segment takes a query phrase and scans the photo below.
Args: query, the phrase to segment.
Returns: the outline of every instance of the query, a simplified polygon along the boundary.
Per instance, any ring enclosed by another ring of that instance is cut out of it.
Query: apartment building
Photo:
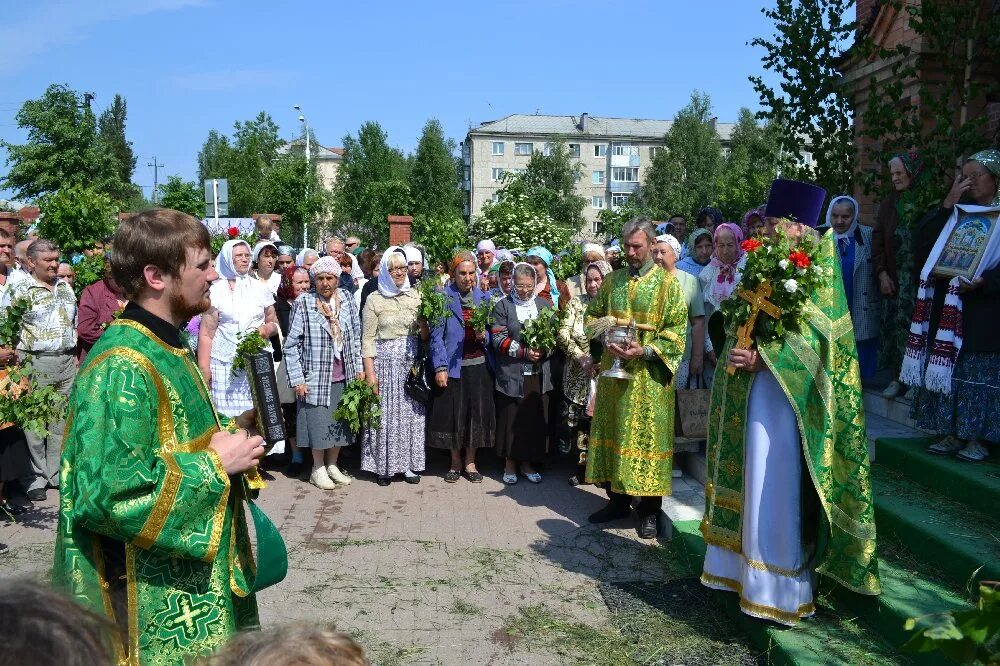
[[[584,113],[579,116],[534,115],[514,114],[498,120],[486,122],[470,130],[462,146],[464,166],[463,186],[468,195],[465,212],[466,218],[480,214],[483,204],[496,198],[504,173],[523,171],[534,152],[546,153],[557,139],[565,142],[572,157],[580,162],[581,172],[576,191],[587,201],[583,214],[591,228],[595,230],[598,213],[603,209],[623,205],[641,185],[656,153],[664,148],[664,138],[673,123],[668,120],[611,118],[593,116]],[[718,123],[713,120],[723,151],[727,151],[733,124]]]

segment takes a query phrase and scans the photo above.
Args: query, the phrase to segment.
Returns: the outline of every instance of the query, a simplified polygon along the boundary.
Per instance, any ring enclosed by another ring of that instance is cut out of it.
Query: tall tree
[[[717,203],[717,184],[722,162],[721,144],[713,124],[711,101],[709,95],[694,91],[688,104],[677,113],[670,129],[665,137],[665,149],[656,153],[640,192],[641,206],[658,218],[666,219],[671,214],[680,213],[690,217],[700,208]]]
[[[455,140],[445,139],[440,122],[436,119],[429,119],[425,125],[409,170],[409,187],[413,198],[412,213],[441,218],[460,215],[462,208],[462,195],[456,175],[454,154],[456,147]]]
[[[52,84],[40,99],[26,101],[16,116],[18,126],[28,131],[28,142],[23,145],[0,142],[7,151],[8,174],[0,182],[5,187],[12,189],[18,198],[33,199],[43,194],[55,192],[64,186],[79,184],[112,196],[119,196],[123,188],[115,160],[98,138],[96,119],[81,95],[64,85]]]
[[[232,148],[228,137],[213,128],[209,133],[198,155],[198,167],[199,181],[203,183],[207,178],[223,178],[227,172],[232,152]]]
[[[267,170],[278,155],[278,149],[283,143],[278,134],[279,129],[268,114],[261,112],[253,119],[235,123],[232,140],[215,130],[211,130],[198,156],[199,180],[210,178],[228,178],[229,208],[230,215],[248,217],[255,213],[264,212],[263,187]]]
[[[719,207],[727,219],[740,219],[748,210],[758,207],[766,201],[771,181],[782,171],[789,169],[790,162],[781,148],[782,138],[779,127],[772,123],[760,124],[748,108],[740,108],[737,121],[730,137],[729,153],[720,174],[718,188]]]
[[[303,152],[291,152],[276,158],[266,170],[262,188],[261,207],[269,213],[277,213],[283,215],[282,234],[284,240],[300,245],[303,241],[305,228],[309,227],[309,238],[317,239],[314,221],[327,204],[327,193],[318,182],[315,163],[307,164]]]
[[[407,214],[411,210],[410,189],[407,179],[406,161],[401,152],[389,146],[387,135],[377,122],[365,122],[359,130],[357,137],[347,135],[342,139],[345,152],[333,192],[332,211],[334,226],[343,232],[358,235],[365,241],[384,245],[388,237],[387,216],[391,214]]]
[[[132,143],[126,139],[127,103],[120,94],[116,94],[111,105],[102,112],[98,119],[99,138],[114,159],[119,182],[124,186],[118,198],[123,201],[128,199],[130,194],[136,188],[131,184],[137,161],[132,148]]]
[[[159,184],[159,205],[166,208],[170,208],[184,212],[199,218],[203,217],[205,210],[205,205],[203,199],[203,192],[196,182],[185,181],[177,175],[170,175],[166,183]]]
[[[841,54],[840,46],[852,37],[855,26],[849,19],[854,0],[776,0],[775,8],[762,8],[762,13],[774,22],[774,35],[754,38],[750,44],[764,49],[763,66],[780,77],[779,90],[773,90],[760,76],[751,76],[750,80],[761,101],[763,117],[783,129],[783,150],[795,154],[812,154],[811,164],[802,163],[787,175],[813,180],[832,193],[850,191],[855,162],[851,111],[848,99],[840,84],[841,76],[837,67]]]
[[[570,156],[564,141],[556,141],[551,144],[547,154],[535,150],[527,165],[523,178],[534,207],[545,211],[557,224],[565,226],[573,232],[579,231],[583,224],[582,211],[587,202],[584,198],[576,194],[575,187],[581,175],[581,165]]]

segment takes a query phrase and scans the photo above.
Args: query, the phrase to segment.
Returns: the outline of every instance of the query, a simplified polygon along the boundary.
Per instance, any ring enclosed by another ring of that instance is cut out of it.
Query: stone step
[[[856,664],[885,665],[918,663],[931,665],[942,663],[938,656],[932,659],[922,655],[902,655],[874,629],[865,623],[860,623],[851,615],[821,606],[816,616],[791,629],[749,617],[740,611],[737,594],[712,591],[712,596],[721,606],[730,618],[740,624],[742,628],[761,649],[767,651],[767,663],[800,666]],[[675,521],[673,525],[674,547],[686,556],[694,575],[700,574],[705,551],[705,543],[698,529],[699,521]]]
[[[1000,520],[1000,464],[990,460],[979,463],[963,462],[952,456],[935,456],[926,452],[926,447],[938,439],[937,437],[903,437],[882,435],[877,439],[878,463],[899,472],[907,479],[923,486],[932,491],[961,503],[996,520]]]
[[[905,426],[909,428],[916,429],[915,421],[910,417],[910,401],[906,400],[901,396],[894,398],[884,398],[879,390],[865,389],[863,393],[864,404],[866,415],[875,415]]]
[[[1000,521],[974,510],[969,506],[917,484],[911,476],[887,465],[880,456],[880,462],[873,465],[873,485],[876,509],[876,523],[879,537],[887,537],[902,544],[919,559],[932,565],[957,585],[964,587],[974,575],[977,580],[1000,580]],[[888,447],[881,450],[884,455]]]

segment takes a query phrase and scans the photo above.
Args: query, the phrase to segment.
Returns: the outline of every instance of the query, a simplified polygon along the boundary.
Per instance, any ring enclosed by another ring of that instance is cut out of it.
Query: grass
[[[478,606],[466,600],[456,598],[453,603],[450,612],[453,614],[466,617],[483,616],[483,610]]]
[[[401,666],[412,658],[425,652],[428,648],[421,646],[400,647],[374,638],[368,631],[351,632],[352,638],[364,648],[366,656],[373,666]]]

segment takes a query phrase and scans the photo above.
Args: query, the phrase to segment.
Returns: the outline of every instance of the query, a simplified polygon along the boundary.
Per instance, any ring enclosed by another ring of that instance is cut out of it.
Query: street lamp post
[[[306,117],[302,114],[300,105],[293,105],[295,110],[300,112],[298,119],[303,125],[305,142],[305,154],[307,166],[307,176],[310,172],[311,144],[309,133],[308,123]],[[303,246],[308,248],[308,220],[304,222],[303,233]],[[308,199],[308,181],[307,179],[306,190],[306,195]]]

